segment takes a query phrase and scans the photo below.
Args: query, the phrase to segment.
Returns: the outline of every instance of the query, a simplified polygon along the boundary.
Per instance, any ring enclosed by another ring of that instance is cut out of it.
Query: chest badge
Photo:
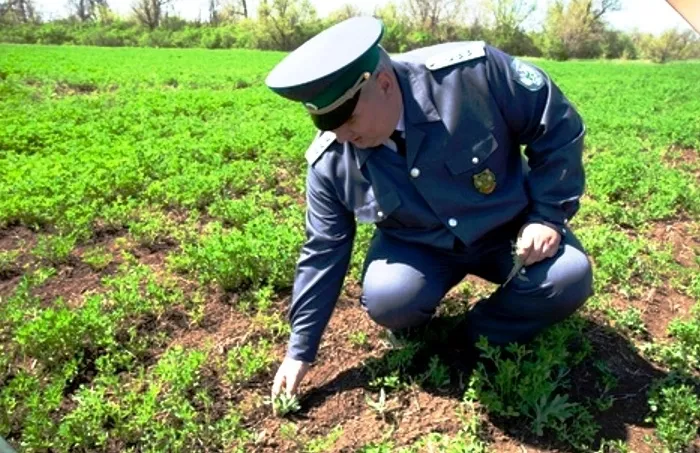
[[[495,190],[496,186],[496,179],[495,174],[488,168],[473,176],[473,180],[475,188],[480,192],[484,194],[491,194]]]

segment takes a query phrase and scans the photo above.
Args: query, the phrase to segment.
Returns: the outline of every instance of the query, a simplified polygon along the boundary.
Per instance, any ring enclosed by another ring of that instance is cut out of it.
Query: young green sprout
[[[524,263],[520,257],[520,252],[521,252],[519,243],[513,241],[512,246],[513,266],[505,281],[500,287],[505,287],[514,277],[518,275],[523,267]]]
[[[291,413],[298,412],[301,408],[299,401],[295,395],[290,396],[283,392],[273,398],[267,397],[264,402],[268,405],[272,405],[273,409],[273,412],[276,416],[283,417]]]

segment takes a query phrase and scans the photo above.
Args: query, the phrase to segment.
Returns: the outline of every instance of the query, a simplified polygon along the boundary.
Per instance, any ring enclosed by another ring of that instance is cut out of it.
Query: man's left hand
[[[561,234],[553,228],[544,224],[538,223],[530,223],[523,226],[518,234],[517,247],[517,254],[525,267],[547,258],[553,257],[557,252],[561,238]]]

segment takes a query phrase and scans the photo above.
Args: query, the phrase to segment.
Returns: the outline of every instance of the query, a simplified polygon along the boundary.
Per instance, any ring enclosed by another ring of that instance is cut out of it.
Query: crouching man
[[[584,185],[582,154],[585,127],[573,106],[544,71],[481,42],[459,42],[442,44],[390,57],[379,44],[384,25],[372,17],[348,19],[320,33],[283,59],[267,77],[266,85],[281,96],[302,103],[319,132],[308,151],[306,238],[297,267],[289,316],[292,330],[287,353],[275,377],[272,392],[294,394],[317,353],[321,337],[331,315],[349,265],[357,221],[376,224],[377,228],[367,254],[363,273],[361,304],[373,321],[394,331],[424,324],[430,320],[444,295],[469,273],[500,285],[497,290],[469,310],[463,330],[465,346],[484,334],[492,344],[527,341],[547,327],[570,316],[591,295],[592,273],[585,251],[566,223],[577,212]],[[517,256],[523,266],[514,278],[513,244],[517,241]]]

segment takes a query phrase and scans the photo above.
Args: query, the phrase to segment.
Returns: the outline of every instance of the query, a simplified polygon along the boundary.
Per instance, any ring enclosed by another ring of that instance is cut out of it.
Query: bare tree
[[[588,10],[593,20],[598,20],[604,16],[607,12],[620,10],[621,4],[621,0],[600,0],[599,2],[592,0],[588,0],[587,5]]]
[[[520,29],[525,22],[535,10],[536,2],[531,0],[487,0],[486,7],[496,29],[515,30]]]
[[[329,13],[328,17],[331,22],[334,23],[343,21],[352,17],[361,16],[362,12],[358,7],[350,3],[346,3],[339,8]]]
[[[107,4],[106,0],[69,0],[68,4],[69,8],[72,12],[73,16],[82,22],[92,21],[98,18],[102,6],[107,8]]]
[[[432,33],[436,32],[438,25],[456,20],[462,15],[464,4],[464,0],[407,0],[409,15],[417,22],[418,26],[427,30]]]
[[[219,19],[222,20],[234,22],[240,18],[244,18],[245,19],[249,17],[248,3],[247,0],[233,0],[227,3],[221,10],[218,15]]]
[[[146,26],[150,29],[153,30],[159,26],[162,19],[165,7],[172,3],[172,0],[138,0],[132,5],[132,10],[135,14],[139,22]]]
[[[22,23],[37,22],[39,18],[36,11],[33,0],[7,0],[7,1],[0,3],[0,22],[11,23]]]
[[[274,49],[281,50],[290,50],[303,42],[318,31],[314,29],[317,19],[316,11],[308,0],[261,0],[258,9],[259,20]]]
[[[209,3],[209,20],[210,24],[218,24],[219,20],[219,1],[217,0],[210,0]]]

